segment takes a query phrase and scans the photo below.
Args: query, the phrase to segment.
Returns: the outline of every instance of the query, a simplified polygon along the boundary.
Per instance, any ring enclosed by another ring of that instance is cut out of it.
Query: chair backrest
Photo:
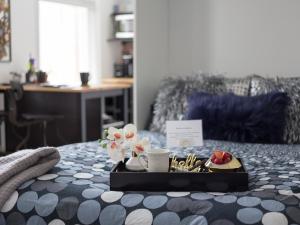
[[[17,102],[21,100],[23,96],[23,87],[21,83],[20,82],[12,81],[10,82],[11,88],[8,92],[8,118],[11,123],[15,125],[18,125],[18,117]]]
[[[11,90],[13,93],[16,101],[18,101],[22,99],[23,97],[23,86],[20,82],[16,81],[12,81],[10,82]]]

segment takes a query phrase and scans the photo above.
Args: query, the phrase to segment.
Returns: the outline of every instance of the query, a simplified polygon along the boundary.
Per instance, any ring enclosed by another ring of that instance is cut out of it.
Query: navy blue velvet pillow
[[[238,142],[261,143],[283,143],[283,134],[285,123],[285,113],[289,100],[289,98],[286,93],[278,92],[273,92],[266,94],[252,97],[238,96],[231,93],[223,95],[212,95],[207,93],[199,92],[188,97],[188,108],[186,116],[186,119],[202,119],[203,125],[203,131],[204,139],[224,140]]]

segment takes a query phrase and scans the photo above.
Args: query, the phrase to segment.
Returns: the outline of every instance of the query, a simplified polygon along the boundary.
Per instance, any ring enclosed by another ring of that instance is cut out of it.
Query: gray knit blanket
[[[60,155],[57,149],[52,147],[45,147],[32,150],[25,150],[19,151],[4,157],[0,157],[0,210],[11,195],[18,187],[20,185],[28,180],[42,175],[52,168],[58,163],[60,159]]]

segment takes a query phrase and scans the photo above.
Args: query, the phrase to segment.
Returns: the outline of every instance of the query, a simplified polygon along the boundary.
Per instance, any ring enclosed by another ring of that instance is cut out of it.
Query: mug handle
[[[143,158],[144,159],[144,163],[145,161],[148,165],[148,161],[146,156],[142,154],[139,154],[137,157],[138,161],[142,167],[146,170],[148,170],[148,167],[146,166],[145,165],[140,159]]]

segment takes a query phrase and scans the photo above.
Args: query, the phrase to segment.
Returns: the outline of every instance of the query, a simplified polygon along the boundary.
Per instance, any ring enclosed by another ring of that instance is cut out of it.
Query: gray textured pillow
[[[265,78],[261,76],[257,75],[252,75],[251,84],[251,96],[267,93],[271,91],[278,90],[287,93],[290,98],[290,102],[287,108],[286,119],[286,124],[283,138],[285,143],[292,144],[300,143],[300,78],[294,77],[296,78]]]
[[[217,75],[198,74],[200,75],[195,75],[183,77],[171,77],[167,78],[162,82],[155,102],[154,109],[154,114],[152,123],[150,126],[150,130],[156,132],[165,133],[166,120],[181,120],[186,111],[186,98],[191,94],[196,91],[203,91],[214,94],[224,93],[227,91],[223,76]]]
[[[277,90],[276,78],[267,78],[257,75],[254,74],[249,76],[251,80],[250,89],[250,96],[255,96],[257,95],[266,94],[274,90]]]
[[[286,125],[284,133],[284,141],[289,144],[293,144],[300,143],[300,78],[278,78],[277,81],[277,89],[283,92],[286,92],[290,98],[290,102],[287,108],[287,112]]]
[[[225,84],[228,92],[234,93],[235,95],[244,96],[248,96],[250,95],[251,77],[247,76],[249,77],[241,78],[225,78]]]

